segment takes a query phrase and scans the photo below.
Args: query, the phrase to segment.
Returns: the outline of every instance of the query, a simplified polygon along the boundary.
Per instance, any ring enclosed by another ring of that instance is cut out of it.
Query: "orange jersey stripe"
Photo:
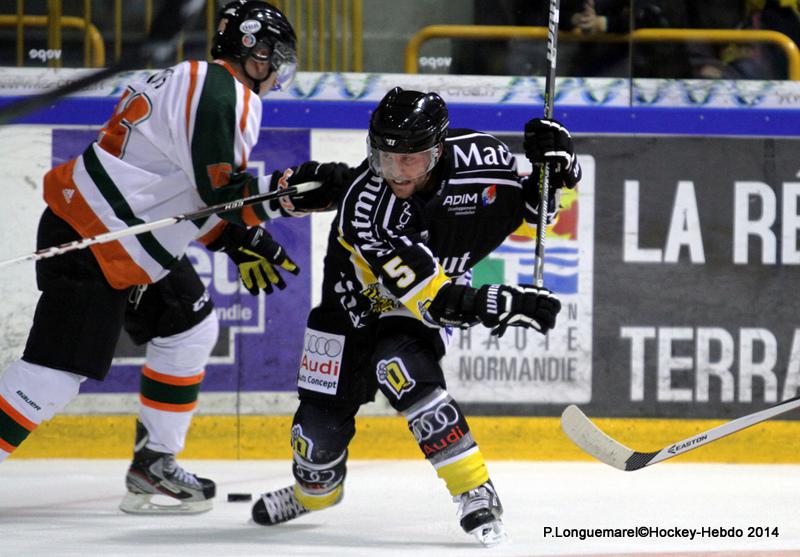
[[[202,371],[197,375],[186,377],[178,377],[157,372],[146,366],[143,366],[142,371],[143,375],[153,380],[158,382],[175,386],[187,386],[200,384],[204,377],[204,371]]]
[[[193,59],[190,63],[190,79],[185,110],[185,114],[187,138],[191,141],[190,131],[191,115],[192,102],[197,82],[197,76],[199,63]]]
[[[227,225],[227,221],[222,221],[214,226],[209,232],[202,236],[196,239],[198,242],[206,246],[211,243],[219,237],[222,233]]]
[[[149,399],[140,394],[140,400],[142,405],[153,409],[170,412],[188,412],[194,410],[198,403],[196,402],[184,404],[173,404],[158,402]]]
[[[77,158],[49,170],[44,179],[44,198],[46,203],[57,216],[64,220],[84,238],[91,237],[108,232],[108,228],[95,214],[78,189],[73,179],[73,173]],[[149,276],[130,256],[119,241],[94,245],[90,247],[110,285],[116,289],[123,289],[135,284],[147,284],[152,282]]]
[[[13,446],[6,442],[2,439],[0,439],[0,449],[8,453],[12,453],[17,447]]]
[[[243,109],[239,124],[241,133],[242,132],[243,134],[246,127],[247,119],[249,111],[249,103],[251,92],[249,88],[245,87],[244,90]]]
[[[212,62],[214,63],[223,66],[232,76],[238,80],[240,78],[238,78],[236,73],[230,64],[225,61],[220,59],[217,59]]]
[[[21,426],[30,432],[34,430],[37,426],[37,424],[29,420],[14,408],[5,398],[0,395],[0,409],[10,416],[11,418]]]
[[[243,109],[239,124],[241,133],[243,136],[246,127],[249,110],[249,104],[251,92],[250,88],[244,87]],[[241,154],[242,162],[239,168],[240,172],[246,170],[247,164],[247,159],[245,149],[243,144]]]

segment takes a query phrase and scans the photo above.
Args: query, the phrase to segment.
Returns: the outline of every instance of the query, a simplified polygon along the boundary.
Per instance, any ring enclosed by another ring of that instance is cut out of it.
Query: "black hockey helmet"
[[[393,181],[407,181],[416,179],[432,171],[440,159],[442,152],[441,145],[446,135],[449,123],[447,107],[444,101],[438,94],[406,90],[396,87],[386,94],[373,113],[370,122],[368,137],[368,159],[371,170],[377,175]]]
[[[425,93],[396,87],[385,95],[372,115],[369,128],[369,142],[371,147],[389,152],[412,153],[430,149],[443,141],[446,135],[449,123],[448,112],[445,102],[437,93]]]
[[[211,52],[213,58],[231,58],[244,64],[247,57],[251,56],[259,60],[270,62],[271,72],[277,73],[276,89],[286,89],[295,76],[297,62],[296,49],[297,39],[292,26],[283,13],[277,8],[266,2],[258,0],[236,0],[227,4],[219,10],[217,31],[214,37]],[[269,53],[266,57],[258,53],[258,45],[266,46]],[[256,79],[254,90],[258,92],[260,81]]]

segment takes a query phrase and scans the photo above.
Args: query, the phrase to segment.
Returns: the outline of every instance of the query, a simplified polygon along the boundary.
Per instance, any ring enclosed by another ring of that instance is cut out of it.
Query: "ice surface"
[[[38,460],[12,459],[0,465],[0,555],[11,557],[109,556],[130,557],[185,556],[197,557],[224,556],[437,556],[631,555],[646,552],[683,552],[694,555],[714,551],[721,555],[800,555],[800,466],[664,464],[636,472],[621,472],[598,463],[577,463],[504,461],[489,463],[490,472],[506,510],[504,519],[511,538],[508,544],[485,550],[460,530],[455,515],[456,505],[425,461],[351,461],[343,503],[330,509],[309,514],[282,526],[264,527],[250,521],[251,503],[227,503],[228,492],[262,493],[291,483],[290,464],[283,461],[180,461],[188,470],[218,481],[218,500],[212,512],[194,516],[129,516],[116,509],[124,490],[126,460]],[[730,539],[649,539],[545,538],[543,531],[547,528],[635,528],[642,525],[663,528],[742,528],[746,537],[748,526],[778,528],[779,537]]]

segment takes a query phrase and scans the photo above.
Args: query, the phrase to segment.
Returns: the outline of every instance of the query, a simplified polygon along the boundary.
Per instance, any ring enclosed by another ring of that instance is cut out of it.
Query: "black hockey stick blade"
[[[743,416],[711,429],[675,443],[658,451],[652,452],[641,452],[633,450],[613,439],[601,430],[575,405],[568,406],[561,415],[561,426],[566,435],[580,448],[598,460],[623,471],[634,471],[680,455],[787,412],[800,408],[800,396],[780,402],[764,410]]]

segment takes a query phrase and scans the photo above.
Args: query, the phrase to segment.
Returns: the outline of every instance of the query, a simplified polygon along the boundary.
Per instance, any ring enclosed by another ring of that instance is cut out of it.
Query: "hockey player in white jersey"
[[[547,289],[524,285],[485,285],[477,289],[468,284],[472,267],[499,246],[524,221],[538,223],[538,189],[536,180],[518,176],[515,157],[496,137],[472,130],[450,129],[447,108],[440,95],[394,88],[371,114],[368,158],[358,168],[339,205],[339,210],[330,232],[324,270],[321,301],[309,314],[298,378],[300,405],[294,417],[292,436],[294,485],[262,496],[252,509],[254,521],[268,526],[337,504],[343,497],[349,444],[355,433],[355,416],[361,404],[373,399],[378,388],[396,411],[402,413],[420,449],[457,503],[460,526],[488,547],[505,539],[500,499],[462,409],[449,393],[440,361],[446,350],[446,326],[466,327],[480,323],[501,336],[508,326],[530,327],[544,334],[554,326],[561,304]],[[533,119],[525,127],[525,151],[531,162],[552,164],[551,192],[576,185],[582,175],[568,131],[556,121]],[[552,197],[547,204],[550,221],[557,204]]]
[[[298,267],[258,224],[282,214],[278,202],[251,205],[200,221],[190,221],[37,262],[36,275],[41,294],[23,356],[0,375],[0,462],[9,456],[42,421],[50,419],[75,397],[86,377],[102,380],[108,371],[123,323],[134,341],[147,344],[146,361],[141,377],[141,407],[136,429],[134,457],[126,478],[128,492],[120,507],[127,512],[201,512],[211,508],[215,482],[184,471],[175,461],[175,454],[182,450],[206,364],[217,337],[218,321],[205,288],[184,254],[190,242],[197,240],[234,258],[251,293],[283,284],[277,269],[295,273]],[[214,62],[187,61],[152,75],[145,83],[130,84],[95,142],[76,158],[49,171],[44,178],[44,196],[47,207],[39,223],[37,246],[43,248],[277,189],[282,171],[258,178],[246,172],[249,155],[258,138],[263,96],[272,89],[285,88],[292,80],[296,68],[295,35],[290,23],[278,9],[265,2],[240,0],[222,7],[212,51]],[[287,184],[326,180],[321,166],[306,164],[295,170]],[[291,198],[296,207],[326,205],[326,185],[307,196]],[[176,505],[157,505],[151,497],[159,493],[172,497]]]

